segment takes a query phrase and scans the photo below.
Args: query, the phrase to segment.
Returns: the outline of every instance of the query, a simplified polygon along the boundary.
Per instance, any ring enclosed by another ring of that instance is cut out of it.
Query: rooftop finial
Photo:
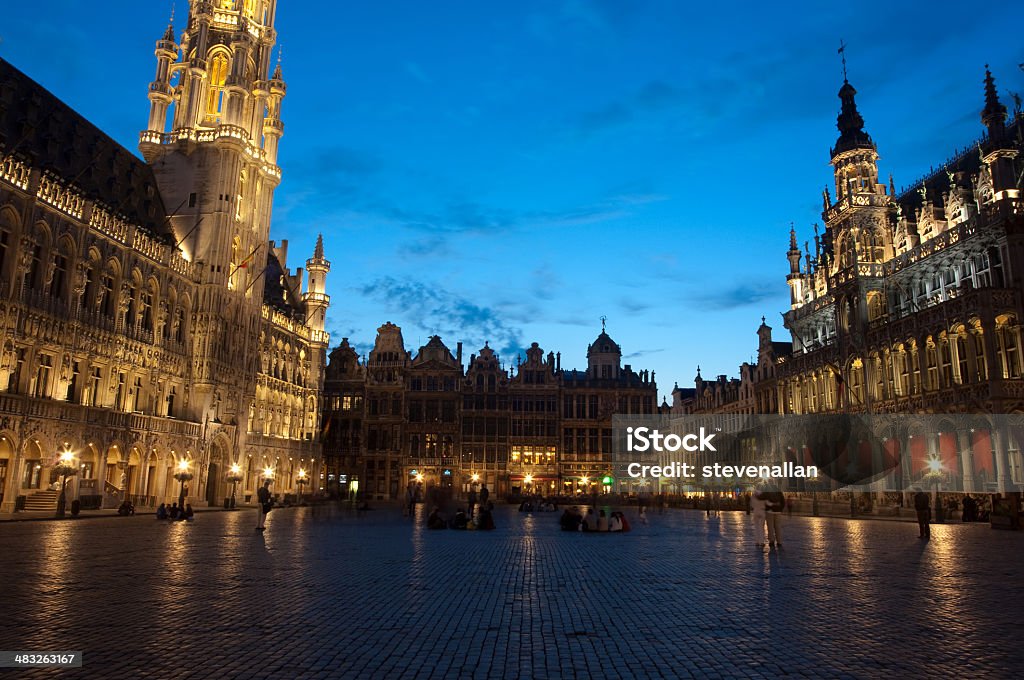
[[[606,330],[606,325],[607,317],[603,315],[600,318],[602,325],[602,332],[603,334]]]
[[[273,80],[282,80],[282,65],[283,45],[279,44],[278,47],[278,53],[276,66],[273,75]]]
[[[324,250],[323,243],[322,234],[318,234],[317,242],[315,246],[314,259],[324,259]]]
[[[848,82],[847,73],[847,67],[845,53],[846,46],[843,40],[841,38],[840,42],[840,46],[837,53],[841,55],[841,57],[843,74],[844,82]]]
[[[175,5],[172,1],[172,6],[170,14],[168,26],[163,39],[167,41],[173,42],[174,38],[174,32],[173,25],[175,14]]]
[[[1007,115],[1007,109],[999,100],[995,83],[988,64],[986,64],[984,84],[985,94],[985,106],[981,113],[981,120],[988,130],[990,138],[996,137],[1004,131],[1004,126]]]

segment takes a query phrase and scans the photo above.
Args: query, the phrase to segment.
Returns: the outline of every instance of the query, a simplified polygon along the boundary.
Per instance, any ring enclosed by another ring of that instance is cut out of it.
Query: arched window
[[[68,258],[61,250],[57,250],[54,254],[53,267],[53,272],[50,290],[50,296],[57,299],[65,300],[65,292],[67,287],[68,275]]]
[[[218,120],[222,111],[223,97],[223,91],[227,76],[228,58],[222,53],[218,53],[212,59],[210,63],[206,110],[207,119],[212,121]]]
[[[27,274],[27,283],[28,287],[34,290],[41,290],[44,283],[43,261],[44,245],[36,240],[32,240],[29,245],[31,257]]]

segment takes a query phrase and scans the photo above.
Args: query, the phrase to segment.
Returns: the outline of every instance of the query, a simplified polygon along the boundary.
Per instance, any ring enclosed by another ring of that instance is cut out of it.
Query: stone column
[[[997,488],[1000,493],[1005,493],[1010,490],[1012,482],[1010,474],[1008,448],[1009,438],[1005,421],[1002,419],[998,419],[995,427],[992,431],[992,438],[995,455]]]

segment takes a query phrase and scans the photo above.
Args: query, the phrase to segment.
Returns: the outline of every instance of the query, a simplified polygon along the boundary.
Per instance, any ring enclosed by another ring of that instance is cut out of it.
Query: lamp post
[[[297,476],[296,483],[298,491],[297,503],[300,504],[302,503],[302,489],[304,485],[308,483],[307,474],[304,468],[300,468]]]
[[[180,508],[184,508],[184,501],[185,497],[184,490],[184,483],[193,478],[193,474],[189,471],[189,462],[185,459],[181,459],[177,466],[177,472],[172,476],[180,482],[180,488],[178,506]]]
[[[228,474],[227,472],[226,478],[232,485],[231,494],[229,504],[229,509],[235,509],[236,499],[236,490],[237,484],[242,478],[241,466],[237,463],[233,463],[230,467]]]
[[[61,491],[58,500],[56,512],[56,517],[64,517],[66,509],[66,492],[67,478],[78,474],[78,468],[73,451],[68,450],[61,452],[57,463],[54,468],[58,475],[62,477]]]

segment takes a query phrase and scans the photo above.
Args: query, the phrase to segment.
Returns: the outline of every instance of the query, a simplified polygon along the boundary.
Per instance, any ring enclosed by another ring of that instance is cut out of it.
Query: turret
[[[173,12],[163,38],[156,42],[155,54],[157,61],[156,73],[154,80],[149,87],[150,112],[147,130],[156,133],[161,134],[166,131],[167,113],[173,98],[173,89],[171,85],[171,63],[177,58],[178,46],[174,41]]]
[[[981,121],[986,126],[990,140],[996,140],[1002,136],[1005,131],[1005,123],[1007,116],[1007,108],[1000,102],[994,80],[987,63],[985,69],[984,87],[985,97],[985,106],[981,113]]]
[[[307,288],[302,297],[305,309],[306,325],[315,331],[323,332],[325,328],[325,318],[330,299],[325,290],[326,276],[330,269],[330,262],[325,259],[322,234],[318,236],[313,257],[306,261],[307,277]]]

